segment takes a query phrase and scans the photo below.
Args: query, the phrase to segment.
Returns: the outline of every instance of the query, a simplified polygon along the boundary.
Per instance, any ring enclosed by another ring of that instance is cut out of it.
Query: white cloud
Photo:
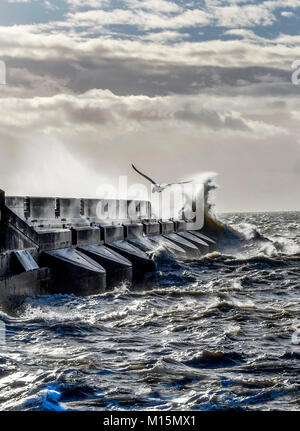
[[[282,16],[290,18],[289,17],[295,16],[294,15],[294,13],[292,12],[286,11],[282,11],[281,14]]]
[[[174,2],[170,1],[162,0],[125,0],[126,5],[131,8],[134,9],[144,9],[149,10],[153,12],[163,13],[182,12],[184,9]]]
[[[158,0],[127,0],[122,8],[113,9],[111,2],[103,0],[68,0],[69,14],[60,21],[20,26],[0,27],[0,58],[6,61],[8,73],[6,86],[1,87],[0,124],[0,185],[10,193],[93,195],[103,175],[116,177],[121,173],[130,174],[130,162],[135,161],[141,166],[152,166],[154,175],[168,181],[178,174],[187,175],[196,169],[218,171],[224,187],[221,196],[225,209],[245,209],[282,207],[279,195],[290,209],[297,201],[300,170],[300,148],[298,134],[298,121],[300,114],[299,90],[290,83],[291,63],[299,55],[300,36],[283,34],[271,39],[256,35],[254,26],[269,26],[277,20],[280,12],[286,17],[287,10],[295,12],[300,5],[299,0],[253,2],[244,0],[208,1],[201,10],[196,2],[178,6],[174,1]],[[224,35],[230,40],[211,39],[193,43],[190,35],[202,29],[202,36],[205,40],[207,26],[225,26]],[[257,195],[262,183],[274,191],[259,202]],[[123,24],[134,29],[130,35],[112,30],[110,26]]]
[[[95,8],[102,8],[107,6],[110,4],[110,0],[65,0],[70,6],[73,9],[78,9],[86,7]]]
[[[87,27],[115,25],[132,25],[143,30],[156,29],[178,29],[186,27],[192,27],[197,25],[202,26],[210,23],[210,17],[206,12],[199,10],[187,10],[175,15],[164,14],[150,11],[146,11],[142,9],[133,10],[127,9],[114,9],[113,11],[105,10],[99,10],[70,13],[68,16],[68,21],[62,24],[63,26],[74,27]]]
[[[237,6],[219,7],[215,9],[215,18],[217,19],[218,25],[225,27],[243,27],[262,26],[271,25],[276,19],[274,13],[263,5],[251,5]]]
[[[164,43],[172,41],[180,41],[190,37],[189,33],[182,33],[175,31],[161,31],[153,33],[148,33],[144,36],[140,37],[140,39],[157,43]]]
[[[200,42],[181,42],[175,45],[161,47],[160,43],[147,43],[137,40],[120,40],[111,38],[107,36],[89,39],[63,32],[51,34],[42,33],[41,29],[45,25],[37,26],[26,26],[0,27],[0,58],[7,57],[12,59],[49,60],[63,61],[67,63],[73,61],[78,63],[82,60],[88,60],[94,64],[100,64],[104,59],[117,60],[125,59],[134,61],[138,64],[142,61],[158,62],[167,65],[175,64],[185,66],[228,66],[239,67],[252,66],[277,67],[281,69],[290,70],[291,59],[298,58],[300,40],[299,36],[282,35],[270,41],[264,38],[259,38],[249,31],[241,30],[231,30],[230,34],[239,34],[246,40],[234,40],[226,41],[216,40]],[[179,33],[168,33],[177,37]]]
[[[37,127],[41,131],[51,129],[69,131],[74,134],[74,128],[93,130],[98,134],[100,130],[108,125],[111,137],[139,127],[145,122],[189,122],[200,127],[205,127],[213,130],[226,129],[242,132],[251,128],[255,135],[261,124],[245,120],[238,112],[220,110],[216,111],[211,107],[207,109],[202,107],[200,102],[194,96],[186,97],[171,96],[150,98],[145,96],[117,96],[107,90],[92,90],[80,95],[62,94],[51,97],[40,97],[19,99],[15,98],[2,98],[0,122],[1,127],[16,127],[32,129]],[[278,128],[273,128],[274,133]]]

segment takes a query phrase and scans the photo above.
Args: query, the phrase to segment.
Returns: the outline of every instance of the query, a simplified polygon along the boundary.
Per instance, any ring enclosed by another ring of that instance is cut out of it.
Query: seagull
[[[153,184],[152,194],[156,192],[159,193],[163,192],[166,188],[176,184],[183,184],[192,183],[192,181],[187,181],[174,183],[166,184],[159,184],[157,183],[149,177],[141,172],[132,164],[132,168],[139,174],[145,178]]]

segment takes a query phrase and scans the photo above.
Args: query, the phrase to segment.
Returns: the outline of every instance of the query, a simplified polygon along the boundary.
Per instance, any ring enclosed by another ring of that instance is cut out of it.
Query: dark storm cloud
[[[295,90],[291,84],[291,72],[283,69],[257,66],[258,67],[236,67],[202,66],[170,64],[163,64],[159,62],[134,59],[125,61],[121,59],[78,59],[74,61],[59,59],[35,60],[27,58],[19,59],[4,57],[8,68],[8,75],[9,85],[6,94],[23,96],[19,90],[23,89],[24,96],[46,96],[58,94],[62,92],[82,93],[94,88],[103,89],[109,89],[117,95],[136,95],[143,94],[149,96],[176,94],[194,94],[198,92],[215,92],[219,94],[227,94],[254,93],[258,96],[275,95],[293,96]]]

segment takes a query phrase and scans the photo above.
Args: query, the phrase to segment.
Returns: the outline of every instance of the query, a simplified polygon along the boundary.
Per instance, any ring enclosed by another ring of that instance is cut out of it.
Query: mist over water
[[[195,410],[233,409],[300,410],[300,334],[299,278],[300,270],[300,244],[299,213],[219,214],[220,219],[240,232],[239,241],[224,241],[221,250],[196,260],[178,261],[161,251],[156,254],[157,271],[148,275],[145,283],[132,289],[120,286],[112,292],[88,298],[59,295],[28,299],[13,317],[2,312],[0,317],[6,324],[6,345],[1,345],[0,370],[0,409],[5,410],[31,410],[174,409]]]

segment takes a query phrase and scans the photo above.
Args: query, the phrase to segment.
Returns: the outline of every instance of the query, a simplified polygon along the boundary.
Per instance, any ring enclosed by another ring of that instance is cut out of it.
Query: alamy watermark
[[[128,186],[128,178],[125,176],[120,176],[117,185],[109,184],[101,184],[96,191],[96,195],[99,199],[96,209],[97,218],[101,220],[109,219],[116,220],[160,219],[164,220],[173,219],[184,219],[188,224],[188,229],[202,229],[204,222],[204,185],[195,183],[181,184],[172,184],[171,186],[163,187],[163,191],[157,192],[155,187],[147,187],[146,185],[139,183]]]
[[[294,71],[292,74],[291,80],[294,85],[296,86],[300,85],[300,60],[293,61],[292,68]]]
[[[6,85],[6,65],[4,61],[0,60],[0,85]]]

